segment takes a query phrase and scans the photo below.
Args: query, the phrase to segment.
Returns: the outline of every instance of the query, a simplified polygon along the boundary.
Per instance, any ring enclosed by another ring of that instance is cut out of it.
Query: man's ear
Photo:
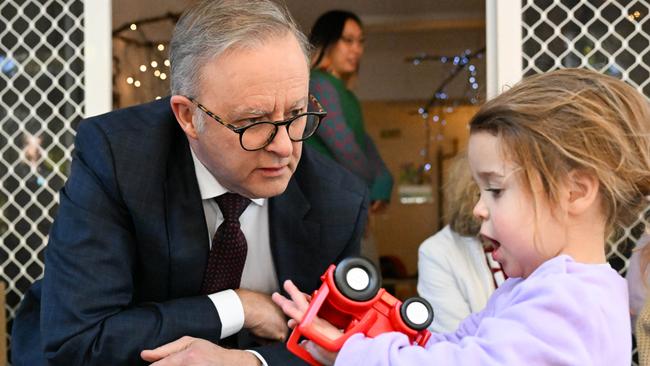
[[[194,114],[194,106],[192,102],[186,97],[178,95],[173,95],[170,101],[171,107],[176,119],[180,126],[188,137],[194,139],[198,139],[198,133],[193,122]]]
[[[597,202],[599,195],[599,179],[593,174],[583,170],[574,170],[569,173],[568,190],[569,188],[568,197],[569,201],[568,204],[569,212],[573,214],[577,214],[593,209],[593,205]]]

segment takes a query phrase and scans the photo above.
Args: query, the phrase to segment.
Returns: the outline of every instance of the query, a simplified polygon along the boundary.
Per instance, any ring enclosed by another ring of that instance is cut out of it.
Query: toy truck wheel
[[[377,270],[373,264],[368,259],[361,257],[350,257],[341,261],[336,267],[334,271],[334,281],[337,288],[343,295],[352,300],[357,301],[366,301],[372,299],[378,292],[381,286]]]
[[[418,331],[426,329],[433,321],[434,314],[431,306],[425,298],[417,297],[413,297],[404,301],[400,308],[400,314],[403,321],[412,329]]]

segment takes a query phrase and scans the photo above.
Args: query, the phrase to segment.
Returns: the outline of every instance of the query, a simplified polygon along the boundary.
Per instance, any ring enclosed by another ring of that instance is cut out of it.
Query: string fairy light
[[[161,70],[162,66],[170,68],[171,64],[167,54],[169,40],[151,40],[148,36],[149,30],[148,25],[156,23],[156,30],[160,29],[163,22],[167,23],[170,37],[171,31],[178,20],[180,13],[168,13],[158,16],[131,21],[114,29],[112,33],[114,40],[122,41],[126,45],[138,47],[145,51],[144,58],[131,64],[133,60],[130,56],[123,59],[128,61],[120,65],[120,57],[114,57],[114,71],[116,75],[123,75],[125,81],[130,87],[143,89],[131,95],[143,103],[147,97],[143,98],[137,96],[152,95],[147,98],[160,99],[162,93],[168,93],[169,87],[168,74]],[[114,93],[116,106],[119,106],[120,92]]]
[[[426,184],[433,178],[432,173],[436,178],[438,187],[442,187],[442,161],[457,154],[457,139],[450,140],[454,150],[450,153],[445,153],[440,144],[445,140],[444,129],[449,123],[447,116],[454,112],[456,108],[460,103],[458,98],[453,98],[449,95],[448,86],[461,75],[465,75],[460,80],[464,80],[465,90],[463,99],[473,105],[479,104],[481,88],[477,75],[477,68],[473,60],[482,58],[485,52],[485,47],[474,52],[468,48],[457,55],[431,55],[424,53],[420,53],[413,57],[407,58],[406,61],[417,67],[426,62],[434,62],[450,67],[449,73],[434,91],[426,103],[417,109],[417,113],[422,119],[425,130],[425,145],[419,152],[424,161],[414,169],[412,164],[408,164],[409,174],[415,169],[416,181]],[[434,165],[433,157],[430,150],[433,143],[438,146]],[[438,205],[441,205],[442,198],[438,197]],[[437,208],[442,212],[442,207]]]
[[[449,97],[446,91],[447,85],[456,78],[463,70],[467,70],[468,74],[467,79],[469,91],[466,96],[471,104],[477,104],[479,100],[479,92],[480,86],[476,77],[477,71],[476,67],[470,60],[477,58],[482,58],[486,48],[483,48],[475,52],[467,49],[459,55],[447,56],[449,55],[430,55],[422,52],[414,57],[407,58],[406,61],[411,63],[416,66],[421,64],[426,61],[433,61],[445,64],[450,63],[454,66],[447,78],[443,80],[439,87],[434,91],[433,95],[428,101],[425,106],[418,108],[418,114],[426,121],[429,117],[429,111],[436,107],[446,105],[446,108],[441,109],[441,113],[448,114],[454,112],[454,107],[447,105]],[[432,122],[437,123],[441,118],[440,113],[435,113],[432,117]]]

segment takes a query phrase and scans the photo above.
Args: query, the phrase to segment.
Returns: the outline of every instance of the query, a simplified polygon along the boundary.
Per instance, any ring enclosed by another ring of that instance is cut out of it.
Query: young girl
[[[320,360],[347,365],[629,365],[631,361],[631,336],[626,282],[605,261],[605,239],[615,225],[628,223],[637,215],[646,195],[650,194],[650,110],[647,100],[631,87],[616,79],[586,70],[562,70],[528,78],[484,105],[471,122],[468,152],[472,174],[482,191],[473,213],[482,220],[481,235],[494,246],[493,256],[502,266],[509,279],[496,290],[484,310],[465,319],[454,333],[433,335],[425,347],[413,346],[402,333],[387,333],[372,339],[359,334],[352,336],[337,355],[327,353],[310,342],[304,346]],[[274,293],[275,301],[291,319],[288,325],[295,326],[307,309],[309,299],[288,281],[285,286],[291,300]],[[331,338],[341,333],[323,320]]]

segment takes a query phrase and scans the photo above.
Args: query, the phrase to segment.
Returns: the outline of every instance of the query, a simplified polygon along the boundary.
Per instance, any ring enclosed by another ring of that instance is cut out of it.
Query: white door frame
[[[85,100],[84,117],[105,113],[112,109],[112,0],[83,0],[84,6],[84,82]]]
[[[522,23],[521,0],[486,0],[486,37],[487,99],[491,99],[508,87],[513,85],[522,78],[523,63],[522,38]]]

